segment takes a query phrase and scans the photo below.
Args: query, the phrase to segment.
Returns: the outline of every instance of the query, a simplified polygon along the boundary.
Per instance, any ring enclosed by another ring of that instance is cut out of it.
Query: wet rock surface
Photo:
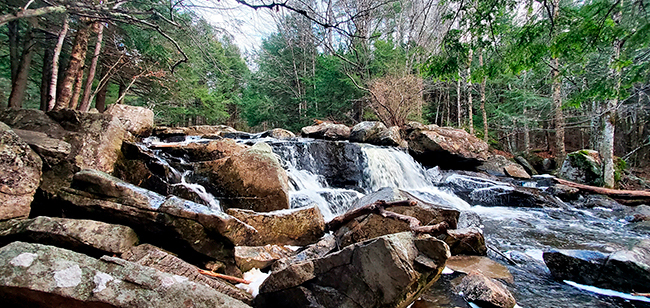
[[[469,170],[473,170],[483,162],[487,160],[490,156],[487,143],[469,134],[463,130],[446,127],[429,126],[422,129],[415,129],[408,135],[407,140],[410,152],[416,160],[426,166],[439,166],[446,169]]]
[[[512,295],[504,285],[479,273],[472,273],[464,277],[463,277],[459,285],[455,288],[457,292],[462,292],[463,295],[467,300],[475,303],[482,307],[488,307],[511,308],[516,305],[516,301]]]
[[[254,268],[265,269],[272,265],[276,261],[283,258],[287,258],[295,254],[294,250],[283,246],[275,245],[267,245],[263,246],[236,246],[234,254],[237,265],[243,273]]]

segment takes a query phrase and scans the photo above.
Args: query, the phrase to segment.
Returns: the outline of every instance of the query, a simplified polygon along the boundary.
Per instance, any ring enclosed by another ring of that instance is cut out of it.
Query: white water
[[[650,303],[650,298],[642,296],[638,296],[613,290],[605,289],[600,288],[592,286],[579,284],[572,281],[564,280],[564,284],[565,283],[579,289],[598,294],[602,295],[622,298],[628,300],[632,300]]]
[[[201,185],[193,183],[188,183],[186,179],[193,172],[188,170],[189,171],[185,171],[181,178],[181,183],[172,184],[171,186],[182,186],[192,191],[212,209],[219,211],[223,211],[218,200],[211,194],[207,192],[205,188]]]

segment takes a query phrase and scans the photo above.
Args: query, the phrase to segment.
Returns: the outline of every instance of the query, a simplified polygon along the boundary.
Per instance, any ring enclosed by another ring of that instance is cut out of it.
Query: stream
[[[252,146],[255,142],[265,142],[270,145],[289,175],[291,189],[290,196],[292,209],[316,203],[327,221],[345,212],[360,198],[384,187],[399,188],[427,202],[454,207],[465,213],[474,213],[478,215],[489,248],[488,257],[508,267],[515,279],[511,289],[520,307],[650,307],[650,299],[599,289],[554,280],[542,259],[542,252],[554,249],[582,249],[608,252],[631,247],[637,240],[648,237],[650,229],[635,229],[634,225],[627,222],[623,206],[584,206],[584,200],[565,202],[554,197],[559,207],[540,208],[503,206],[499,197],[511,190],[513,185],[532,188],[544,192],[544,176],[528,181],[502,182],[498,179],[481,179],[468,174],[432,169],[426,170],[402,149],[344,142],[335,142],[298,138],[284,140],[252,137],[238,141]],[[158,159],[173,170],[167,180],[171,183],[192,191],[213,208],[220,208],[218,200],[197,183],[191,183],[191,171],[182,168],[188,164],[182,158],[165,155],[156,149]],[[142,142],[146,146],[162,143],[153,136]],[[182,143],[211,141],[206,139],[187,137]],[[465,192],[458,195],[454,193],[459,184]]]

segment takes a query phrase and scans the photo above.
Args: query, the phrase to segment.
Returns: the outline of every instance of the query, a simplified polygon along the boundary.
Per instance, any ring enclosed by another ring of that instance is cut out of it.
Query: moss
[[[615,169],[614,173],[615,183],[618,183],[621,179],[624,172],[628,167],[626,161],[618,157],[614,157],[614,169]]]
[[[570,159],[571,165],[576,168],[584,171],[585,175],[585,183],[592,185],[602,186],[603,183],[601,165],[596,162],[594,156],[595,152],[588,150],[581,150],[567,154],[567,159]]]

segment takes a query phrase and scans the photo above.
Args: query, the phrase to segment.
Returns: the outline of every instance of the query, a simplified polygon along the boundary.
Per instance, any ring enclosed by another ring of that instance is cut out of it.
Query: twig
[[[230,281],[240,283],[249,284],[252,282],[247,280],[232,276],[221,274],[216,273],[200,269],[198,269],[199,273],[208,276],[212,277],[219,278]]]
[[[505,259],[512,265],[517,265],[517,262],[516,262],[492,246],[486,243],[487,248],[493,251]]]

